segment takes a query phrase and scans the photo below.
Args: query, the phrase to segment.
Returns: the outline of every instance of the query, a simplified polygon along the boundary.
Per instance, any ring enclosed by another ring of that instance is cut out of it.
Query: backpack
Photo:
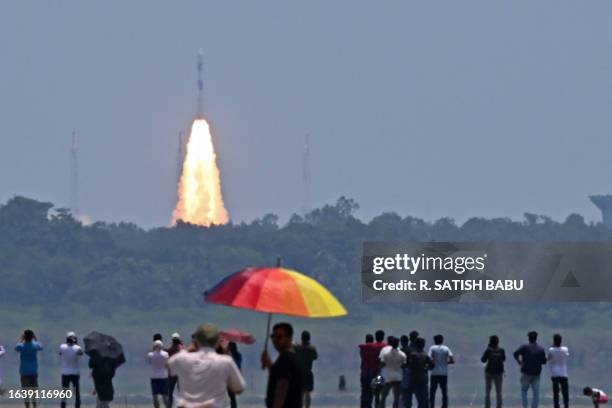
[[[489,348],[488,363],[487,361],[486,372],[493,374],[499,374],[504,372],[504,365],[505,353],[502,348]]]

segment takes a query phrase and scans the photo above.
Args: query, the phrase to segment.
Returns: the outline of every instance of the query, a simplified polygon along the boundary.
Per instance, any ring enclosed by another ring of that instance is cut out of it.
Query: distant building
[[[612,229],[612,195],[595,195],[589,197],[593,204],[599,208],[602,213],[602,221],[607,227]]]

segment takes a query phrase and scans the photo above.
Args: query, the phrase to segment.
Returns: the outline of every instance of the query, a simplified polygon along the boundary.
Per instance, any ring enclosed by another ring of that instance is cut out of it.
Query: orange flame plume
[[[178,187],[178,201],[173,214],[173,226],[179,221],[207,227],[228,223],[228,214],[224,204],[221,189],[220,173],[216,163],[216,157],[209,125],[204,119],[196,119],[193,124],[188,142],[180,180]]]

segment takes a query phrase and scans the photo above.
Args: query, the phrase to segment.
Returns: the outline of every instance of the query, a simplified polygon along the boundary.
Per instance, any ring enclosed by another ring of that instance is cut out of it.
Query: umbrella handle
[[[268,313],[267,322],[267,326],[265,336],[264,345],[264,349],[263,351],[267,353],[268,348],[268,344],[270,336],[270,329],[271,323],[272,313]],[[262,370],[266,368],[262,363]]]

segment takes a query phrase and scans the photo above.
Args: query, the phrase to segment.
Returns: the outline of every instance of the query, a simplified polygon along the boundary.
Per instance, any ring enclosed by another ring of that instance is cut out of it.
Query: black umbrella
[[[84,338],[85,352],[88,356],[111,360],[114,362],[116,367],[124,363],[125,359],[122,345],[112,336],[93,331]]]

